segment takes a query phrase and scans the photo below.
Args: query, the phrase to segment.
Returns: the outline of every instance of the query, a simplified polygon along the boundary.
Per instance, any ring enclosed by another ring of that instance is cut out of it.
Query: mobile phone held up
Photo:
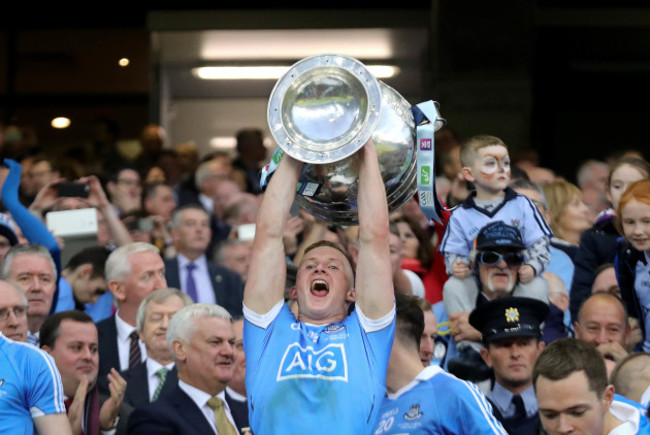
[[[66,181],[58,184],[57,189],[57,195],[60,197],[76,197],[87,198],[89,195],[89,184],[87,183],[70,182]]]

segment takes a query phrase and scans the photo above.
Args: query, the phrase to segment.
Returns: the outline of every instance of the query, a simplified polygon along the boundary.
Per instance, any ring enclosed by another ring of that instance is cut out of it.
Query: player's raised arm
[[[285,227],[295,195],[299,175],[302,167],[302,163],[285,154],[273,175],[264,194],[258,215],[250,267],[244,294],[244,303],[247,308],[258,314],[265,314],[284,297],[286,273],[286,260],[282,239]]]
[[[356,300],[363,313],[371,319],[377,319],[387,314],[394,307],[394,295],[389,246],[389,221],[385,187],[380,171],[377,155],[374,145],[370,139],[358,153],[360,161],[358,204],[359,228],[359,250],[356,273]]]

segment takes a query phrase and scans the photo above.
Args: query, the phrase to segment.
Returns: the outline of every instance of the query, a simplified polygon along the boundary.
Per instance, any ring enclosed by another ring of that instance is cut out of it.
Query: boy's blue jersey
[[[543,237],[552,237],[552,232],[534,204],[530,199],[522,195],[518,195],[514,190],[506,188],[504,201],[497,208],[490,212],[477,207],[472,195],[452,212],[439,249],[441,253],[451,253],[468,257],[473,248],[476,237],[481,228],[494,221],[502,221],[506,224],[516,227],[520,230],[524,243],[528,249],[537,241]]]
[[[44,415],[58,413],[65,413],[64,397],[61,379],[54,361],[49,355],[27,343],[16,342],[5,337],[0,332],[0,434],[34,434],[32,418],[37,418]]]
[[[254,433],[293,434],[370,433],[385,393],[385,378],[394,335],[395,321],[395,310],[380,320],[364,320],[357,307],[345,320],[327,325],[312,325],[298,322],[285,303],[273,309],[268,326],[255,320],[256,315],[244,307],[245,318],[243,339],[247,363],[246,384],[249,401],[249,422]]]
[[[394,394],[389,394],[384,400],[373,431],[373,435],[396,434],[507,434],[501,424],[493,415],[491,406],[477,386],[469,382],[460,380],[437,366],[429,366],[424,369],[413,381]]]

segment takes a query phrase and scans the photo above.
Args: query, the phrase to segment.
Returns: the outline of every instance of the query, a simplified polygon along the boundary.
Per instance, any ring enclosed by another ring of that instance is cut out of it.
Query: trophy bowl
[[[270,96],[267,114],[268,124],[273,137],[283,151],[306,164],[301,175],[296,200],[299,205],[318,219],[332,224],[357,225],[358,158],[355,154],[371,137],[376,148],[381,172],[386,189],[389,213],[399,209],[417,191],[416,127],[410,104],[392,88],[375,78],[359,60],[343,55],[319,55],[306,58],[294,64],[286,74],[278,80]]]

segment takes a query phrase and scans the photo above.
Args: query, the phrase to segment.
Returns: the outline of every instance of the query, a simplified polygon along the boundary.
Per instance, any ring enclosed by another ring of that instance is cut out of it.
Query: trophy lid
[[[361,148],[372,135],[380,119],[382,100],[381,88],[378,81],[361,62],[348,56],[332,54],[308,57],[296,63],[276,84],[270,96],[267,113],[267,118],[271,133],[279,146],[293,158],[307,163],[320,164],[338,161],[351,155]]]

